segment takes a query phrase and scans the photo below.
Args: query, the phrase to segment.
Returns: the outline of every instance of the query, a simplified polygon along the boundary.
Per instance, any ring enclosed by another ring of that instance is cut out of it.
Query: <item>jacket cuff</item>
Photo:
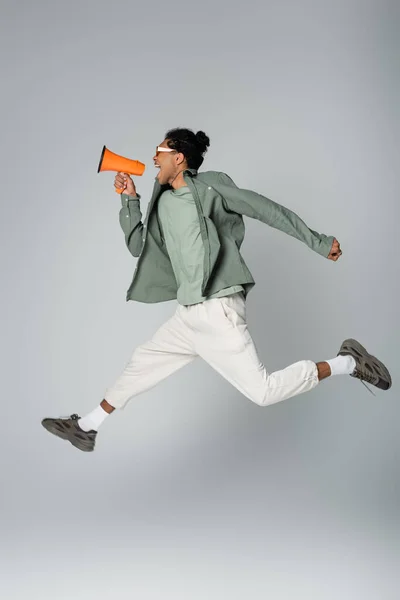
[[[318,253],[327,258],[329,255],[333,244],[334,238],[335,240],[334,236],[327,236],[323,238],[322,237]]]
[[[121,202],[123,207],[127,207],[130,200],[140,200],[141,197],[139,193],[135,196],[130,195],[122,193],[121,196]]]

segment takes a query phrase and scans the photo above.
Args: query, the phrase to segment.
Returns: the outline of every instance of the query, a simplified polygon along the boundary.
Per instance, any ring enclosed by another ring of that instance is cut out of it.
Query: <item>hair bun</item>
[[[203,147],[204,151],[208,148],[210,144],[210,140],[208,136],[202,131],[198,131],[195,135],[198,145]]]

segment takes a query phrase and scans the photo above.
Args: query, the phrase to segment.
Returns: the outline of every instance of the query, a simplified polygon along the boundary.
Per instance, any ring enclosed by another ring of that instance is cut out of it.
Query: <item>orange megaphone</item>
[[[108,171],[112,171],[128,173],[128,174],[141,176],[145,169],[145,165],[139,161],[129,159],[114,153],[109,150],[104,145],[102,152],[97,172]],[[116,193],[122,194],[123,189],[116,189]]]

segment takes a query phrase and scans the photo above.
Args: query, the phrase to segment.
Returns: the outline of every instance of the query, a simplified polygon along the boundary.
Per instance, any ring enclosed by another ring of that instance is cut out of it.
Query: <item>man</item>
[[[179,128],[168,131],[153,158],[155,166],[159,169],[144,223],[140,209],[140,197],[132,180],[127,174],[118,173],[113,184],[122,191],[119,217],[126,244],[132,255],[138,258],[133,279],[125,299],[151,303],[177,299],[178,306],[174,315],[158,329],[151,340],[137,347],[122,373],[113,386],[107,389],[103,400],[92,412],[82,418],[76,414],[63,418],[46,418],[41,422],[47,430],[83,451],[93,451],[99,426],[117,408],[123,408],[131,398],[153,387],[159,382],[200,356],[248,398],[263,407],[313,389],[321,380],[333,375],[347,374],[386,390],[392,386],[391,377],[385,365],[373,356],[355,339],[345,340],[335,358],[319,363],[308,360],[299,361],[280,371],[268,373],[259,358],[246,322],[246,297],[255,282],[240,253],[244,232],[243,215],[257,219],[294,237],[325,258],[336,262],[343,253],[336,238],[313,231],[292,211],[252,191],[238,188],[227,174],[213,171],[198,172],[209,144],[209,139],[204,132]]]

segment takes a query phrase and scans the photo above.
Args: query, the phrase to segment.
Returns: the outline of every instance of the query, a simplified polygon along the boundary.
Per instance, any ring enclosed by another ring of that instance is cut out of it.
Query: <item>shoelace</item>
[[[354,375],[354,376],[360,380],[360,381],[369,392],[376,397],[376,395],[366,384],[362,379],[361,376],[361,374],[356,371]],[[369,379],[368,376],[364,376],[367,380]]]
[[[376,394],[364,383],[366,382],[363,382],[360,378],[361,383],[365,386],[363,387],[366,387],[369,392],[376,397]]]

